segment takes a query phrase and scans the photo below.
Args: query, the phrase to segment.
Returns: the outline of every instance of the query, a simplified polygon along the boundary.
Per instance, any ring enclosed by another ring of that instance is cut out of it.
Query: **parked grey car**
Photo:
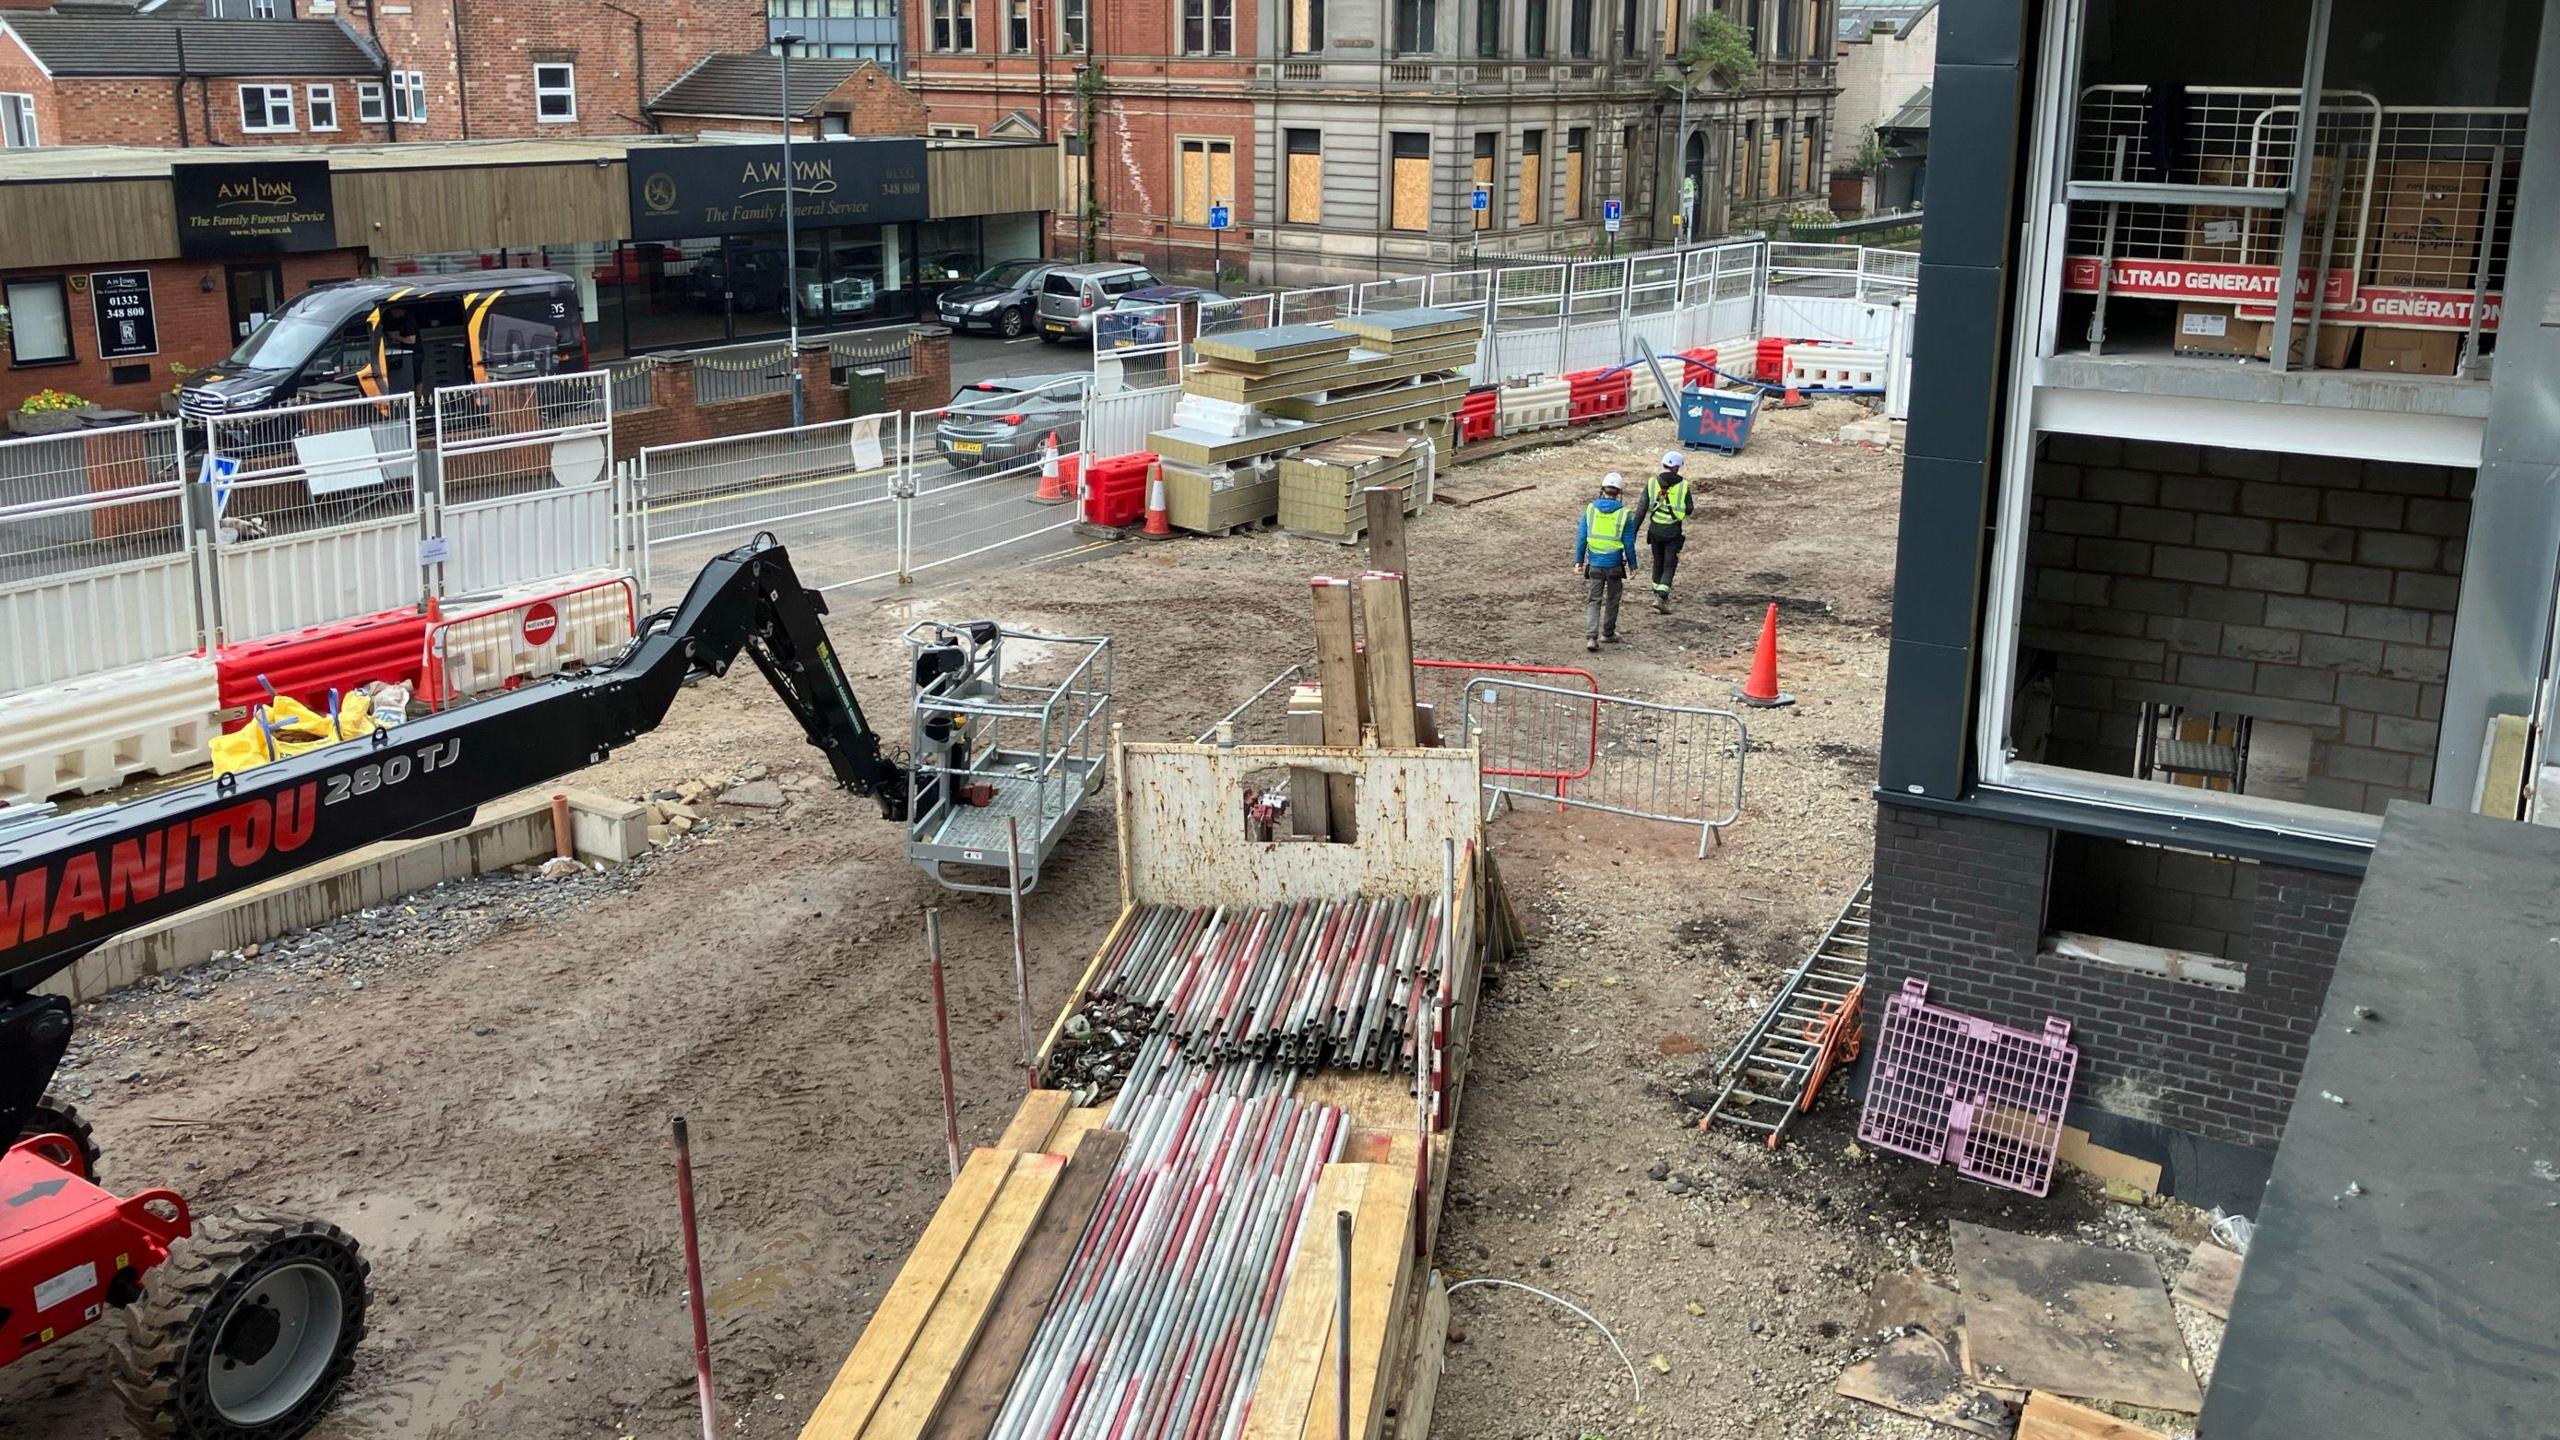
[[[935,300],[942,323],[957,332],[980,327],[1010,339],[1026,333],[1035,322],[1039,288],[1047,274],[1060,267],[1058,262],[1039,260],[1009,260],[990,266],[968,282],[946,289]]]
[[[1049,272],[1041,282],[1039,300],[1039,333],[1043,342],[1060,343],[1075,337],[1091,337],[1096,314],[1111,308],[1117,297],[1128,292],[1157,285],[1157,280],[1145,267],[1123,263],[1099,263],[1059,267]]]
[[[936,427],[937,450],[953,469],[999,468],[1036,460],[1047,437],[1054,432],[1062,454],[1079,445],[1085,405],[1092,378],[1089,373],[1077,372],[991,378],[974,382],[957,390]]]

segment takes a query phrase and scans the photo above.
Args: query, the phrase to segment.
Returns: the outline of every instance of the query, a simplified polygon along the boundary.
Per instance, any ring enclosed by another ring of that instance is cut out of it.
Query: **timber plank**
[[[1109,1106],[1087,1106],[1069,1110],[1051,1135],[1049,1144],[1045,1148],[1051,1153],[1071,1158],[1078,1154],[1080,1145],[1092,1134],[1102,1129],[1109,1112]]]
[[[1065,1090],[1037,1089],[1028,1093],[1005,1131],[997,1142],[998,1148],[1020,1152],[1034,1152],[1050,1150],[1049,1138],[1069,1109],[1071,1097]]]
[[[851,1350],[828,1391],[801,1432],[802,1440],[854,1440],[867,1425],[995,1200],[1015,1157],[1012,1152],[983,1147],[973,1152]]]
[[[1414,1194],[1411,1163],[1375,1167],[1353,1216],[1351,1333],[1331,1335],[1319,1361],[1317,1384],[1299,1440],[1333,1440],[1338,1433],[1337,1366],[1346,1347],[1351,1360],[1351,1399],[1349,1433],[1360,1440],[1376,1440],[1384,1418],[1379,1406],[1382,1372],[1389,1363],[1389,1337],[1411,1273],[1411,1229]],[[1328,1277],[1338,1274],[1333,1207],[1310,1212],[1308,1219],[1324,1228],[1324,1259]]]
[[[1037,1152],[1018,1155],[1005,1181],[873,1417],[861,1433],[865,1440],[918,1440],[949,1393],[1067,1164],[1063,1157]]]
[[[1128,1140],[1123,1131],[1088,1131],[1066,1161],[1065,1168],[953,1386],[951,1397],[924,1432],[925,1440],[983,1440],[987,1436],[1103,1196]]]
[[[2166,1440],[2157,1432],[2040,1390],[2030,1395],[2015,1433],[2015,1440]]]
[[[1318,577],[1312,582],[1315,616],[1315,636],[1322,709],[1323,744],[1330,747],[1357,747],[1361,741],[1362,717],[1359,700],[1361,684],[1354,626],[1354,587],[1351,581]],[[1335,841],[1356,841],[1356,782],[1351,775],[1326,775],[1330,828]]]
[[[1407,750],[1416,744],[1414,667],[1404,578],[1398,574],[1371,572],[1360,577],[1361,608],[1367,641],[1367,661],[1372,718],[1381,747]]]
[[[1339,1163],[1324,1166],[1298,1228],[1288,1278],[1251,1402],[1249,1418],[1241,1440],[1300,1440],[1321,1388],[1328,1418],[1331,1410],[1331,1369],[1320,1368],[1329,1350],[1333,1331],[1337,1266],[1334,1215],[1347,1208],[1357,1215],[1378,1167]]]

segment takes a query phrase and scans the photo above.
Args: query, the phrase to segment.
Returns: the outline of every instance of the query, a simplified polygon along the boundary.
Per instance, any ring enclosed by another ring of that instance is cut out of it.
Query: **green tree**
[[[1708,10],[1693,18],[1691,42],[1675,59],[1687,84],[1694,87],[1702,77],[1723,90],[1736,93],[1746,90],[1758,64],[1749,33],[1739,23],[1718,11]]]

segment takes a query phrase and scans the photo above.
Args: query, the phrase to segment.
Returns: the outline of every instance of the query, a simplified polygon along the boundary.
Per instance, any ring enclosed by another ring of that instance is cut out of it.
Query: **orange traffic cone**
[[[1796,409],[1809,407],[1810,403],[1793,383],[1789,382],[1785,388],[1778,409]]]
[[[1795,697],[1778,690],[1777,659],[1777,642],[1778,607],[1773,601],[1767,608],[1748,682],[1737,690],[1736,697],[1741,703],[1760,708],[1776,708],[1795,704]]]
[[[1043,445],[1040,467],[1041,484],[1034,498],[1036,502],[1047,504],[1063,503],[1072,498],[1066,486],[1060,464],[1056,431],[1048,433]]]
[[[1164,480],[1159,469],[1150,479],[1143,534],[1145,539],[1160,539],[1171,538],[1174,532],[1170,524]]]

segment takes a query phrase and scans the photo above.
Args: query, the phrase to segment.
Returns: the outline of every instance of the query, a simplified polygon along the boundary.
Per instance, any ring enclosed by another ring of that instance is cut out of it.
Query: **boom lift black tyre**
[[[245,1210],[230,1216],[197,1219],[194,1236],[173,1246],[167,1260],[147,1273],[142,1299],[125,1310],[126,1329],[115,1341],[113,1378],[138,1433],[156,1440],[291,1440],[306,1433],[331,1403],[349,1371],[366,1322],[368,1265],[351,1236],[324,1222]]]
[[[70,1101],[48,1091],[22,1125],[12,1143],[43,1135],[59,1135],[71,1141],[79,1151],[84,1177],[94,1181],[97,1177],[102,1153],[94,1138],[92,1127]]]

